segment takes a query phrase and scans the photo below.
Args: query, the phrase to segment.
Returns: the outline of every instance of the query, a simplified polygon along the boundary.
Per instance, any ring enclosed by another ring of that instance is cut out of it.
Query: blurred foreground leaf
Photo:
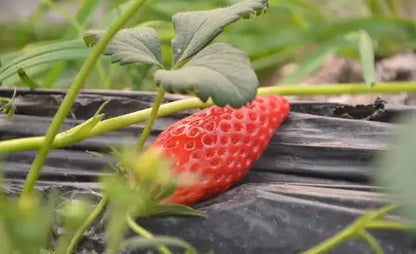
[[[406,125],[400,126],[400,129],[393,145],[388,152],[381,154],[379,160],[379,168],[376,174],[376,182],[389,188],[390,193],[398,195],[399,201],[403,202],[405,210],[412,220],[416,221],[416,186],[415,182],[416,178],[416,159],[415,155],[416,147],[416,115],[414,114],[405,118]]]

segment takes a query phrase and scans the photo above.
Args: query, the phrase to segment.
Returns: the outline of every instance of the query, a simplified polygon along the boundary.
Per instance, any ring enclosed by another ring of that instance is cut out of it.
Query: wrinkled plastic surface
[[[155,234],[172,235],[178,236],[190,242],[203,254],[211,250],[215,253],[300,253],[339,231],[367,209],[379,207],[387,202],[387,198],[377,192],[378,188],[370,186],[371,175],[377,170],[372,167],[372,160],[376,154],[386,150],[395,130],[394,120],[403,113],[416,111],[413,107],[392,107],[378,102],[373,105],[355,107],[329,103],[292,103],[292,110],[287,120],[274,135],[266,151],[242,182],[226,193],[194,206],[208,213],[206,218],[169,217],[140,219],[141,224]],[[107,162],[93,155],[91,151],[107,152],[109,145],[135,144],[144,123],[82,141],[70,147],[51,151],[36,189],[47,192],[53,189],[60,189],[70,198],[82,195],[97,196],[98,186],[95,182]],[[18,110],[12,121],[6,121],[5,116],[0,116],[0,140],[19,137],[41,135],[45,133],[53,115],[64,95],[62,91],[20,91],[16,102]],[[65,123],[64,130],[92,116],[101,104],[108,99],[112,99],[104,110],[107,118],[149,107],[154,97],[151,93],[87,92],[79,96],[70,117]],[[6,155],[3,167],[8,180],[5,190],[10,195],[17,195],[36,152],[24,152]],[[392,231],[379,231],[374,234],[387,253],[410,253],[415,250],[415,242],[403,233]],[[103,222],[99,221],[87,234],[77,250],[103,252]],[[368,246],[361,241],[354,240],[340,246],[332,253],[370,253]],[[188,111],[169,117],[165,117],[157,120],[148,143],[170,124],[192,112]],[[0,96],[11,96],[12,91],[2,89]],[[179,96],[168,96],[167,101],[176,100]],[[142,253],[137,251],[125,253]]]

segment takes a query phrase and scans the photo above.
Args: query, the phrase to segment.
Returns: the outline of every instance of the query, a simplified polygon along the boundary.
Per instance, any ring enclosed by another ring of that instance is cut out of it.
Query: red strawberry
[[[290,108],[289,103],[283,96],[269,95],[256,98],[253,102],[242,108],[234,109],[228,106],[224,107],[214,106],[201,111],[179,121],[169,127],[159,135],[151,147],[157,147],[169,158],[174,162],[173,172],[189,172],[199,174],[200,182],[192,187],[180,187],[164,202],[185,204],[189,205],[212,196],[225,192],[229,187],[243,178],[265,149],[272,135],[286,117]]]

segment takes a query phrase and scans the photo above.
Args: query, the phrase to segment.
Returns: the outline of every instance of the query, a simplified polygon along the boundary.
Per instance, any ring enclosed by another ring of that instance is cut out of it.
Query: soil
[[[349,83],[363,82],[363,77],[361,65],[358,61],[344,58],[339,56],[333,56],[324,63],[324,64],[316,73],[304,79],[301,83],[305,85],[320,84]],[[376,78],[378,82],[411,81],[416,81],[416,54],[413,52],[403,52],[390,57],[376,61]],[[379,98],[391,104],[398,105],[416,105],[416,95],[405,93],[393,95],[355,95],[327,96],[291,97],[291,99],[299,101],[322,101],[338,103],[355,104],[371,104]],[[266,80],[267,84],[279,84],[281,75],[274,73]],[[278,73],[282,70],[277,70]]]

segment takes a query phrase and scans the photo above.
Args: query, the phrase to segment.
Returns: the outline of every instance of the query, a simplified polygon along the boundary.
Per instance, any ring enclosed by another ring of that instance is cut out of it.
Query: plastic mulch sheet
[[[167,217],[140,219],[140,223],[154,234],[173,235],[187,240],[202,253],[210,251],[217,253],[300,253],[339,231],[367,209],[376,208],[386,203],[387,199],[371,183],[371,176],[376,173],[371,161],[376,154],[387,149],[395,128],[395,120],[397,116],[416,109],[411,107],[394,107],[377,102],[373,105],[355,107],[329,103],[293,103],[289,117],[274,135],[266,151],[242,182],[224,194],[210,199],[194,206],[207,213],[207,218]],[[108,145],[134,145],[144,125],[143,123],[86,140],[63,149],[52,150],[36,187],[40,191],[60,190],[70,199],[84,194],[96,198],[99,192],[96,180],[107,163],[90,152],[109,152]],[[18,111],[11,121],[7,121],[5,115],[0,115],[0,140],[21,137],[44,135],[53,115],[63,98],[64,91],[33,91],[21,90],[16,101]],[[112,99],[104,110],[107,118],[150,107],[154,98],[152,93],[84,91],[78,98],[71,114],[65,122],[64,129],[69,128],[92,116],[104,101]],[[3,159],[3,171],[8,180],[4,190],[10,195],[17,195],[36,152],[31,151],[6,155]],[[416,244],[405,233],[393,231],[376,231],[374,235],[387,253],[410,253],[416,249]],[[77,251],[103,253],[103,222],[99,221],[89,230]],[[369,247],[363,241],[353,240],[340,246],[332,253],[371,253]],[[189,111],[157,120],[148,143],[170,124],[193,112]],[[13,91],[2,89],[0,96],[10,97]],[[168,96],[166,101],[177,100],[180,96]]]

